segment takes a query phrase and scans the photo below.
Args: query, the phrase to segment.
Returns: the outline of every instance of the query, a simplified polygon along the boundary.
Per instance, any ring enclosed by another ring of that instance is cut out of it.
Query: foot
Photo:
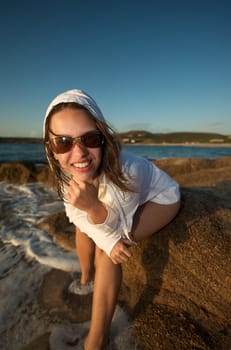
[[[94,282],[92,281],[89,282],[85,284],[81,284],[80,279],[81,278],[76,278],[78,279],[73,280],[71,284],[69,285],[68,290],[70,293],[80,295],[87,295],[93,293]]]

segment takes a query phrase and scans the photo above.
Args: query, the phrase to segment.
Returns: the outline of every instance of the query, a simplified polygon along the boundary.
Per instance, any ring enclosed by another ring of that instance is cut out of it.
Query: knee
[[[102,262],[104,265],[104,263],[108,263],[112,262],[110,258],[106,253],[106,252],[101,249],[97,247],[96,246],[95,257],[95,266],[99,265],[100,264],[101,266]]]
[[[95,254],[96,260],[102,259],[108,257],[106,253],[101,249],[97,247],[96,248]]]

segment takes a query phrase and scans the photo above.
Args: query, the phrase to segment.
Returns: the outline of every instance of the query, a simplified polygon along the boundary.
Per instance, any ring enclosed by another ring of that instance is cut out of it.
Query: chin
[[[87,182],[93,179],[93,176],[89,174],[80,173],[76,174],[78,173],[72,173],[73,178],[77,180],[78,182],[78,180],[82,181],[86,181]]]

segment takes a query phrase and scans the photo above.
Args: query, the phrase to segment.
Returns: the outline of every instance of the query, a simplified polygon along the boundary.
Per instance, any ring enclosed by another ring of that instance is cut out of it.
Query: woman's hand
[[[94,184],[83,181],[77,181],[73,179],[71,179],[69,183],[68,192],[65,197],[72,205],[81,210],[86,211],[90,207],[94,206],[99,200],[98,199],[98,190],[96,186]]]
[[[131,256],[132,255],[130,251],[129,252],[129,247],[133,246],[134,244],[133,242],[127,239],[120,239],[114,246],[111,251],[110,256],[110,257],[114,264],[118,264],[124,262],[126,262]]]
[[[95,224],[99,224],[103,223],[106,219],[107,215],[107,210],[102,203],[98,198],[98,189],[96,184],[78,180],[78,182],[73,179],[69,182],[68,192],[65,196],[66,200],[74,206],[79,209],[85,211],[88,215],[91,221]]]

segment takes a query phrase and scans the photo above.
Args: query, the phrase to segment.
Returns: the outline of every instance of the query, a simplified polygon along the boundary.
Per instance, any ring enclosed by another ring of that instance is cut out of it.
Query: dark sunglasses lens
[[[101,146],[103,139],[103,137],[101,133],[97,132],[93,132],[82,136],[82,143],[87,147],[92,148]]]
[[[100,132],[96,131],[92,132],[90,132],[85,134],[80,137],[74,138],[66,136],[59,136],[55,137],[50,140],[50,144],[51,148],[54,153],[59,154],[65,153],[70,151],[76,139],[79,139],[79,142],[86,147],[93,148],[99,147],[102,145],[103,141],[103,136]]]
[[[72,138],[68,137],[61,136],[59,137],[55,137],[51,142],[52,149],[55,153],[59,154],[67,152],[72,148],[73,141]]]

